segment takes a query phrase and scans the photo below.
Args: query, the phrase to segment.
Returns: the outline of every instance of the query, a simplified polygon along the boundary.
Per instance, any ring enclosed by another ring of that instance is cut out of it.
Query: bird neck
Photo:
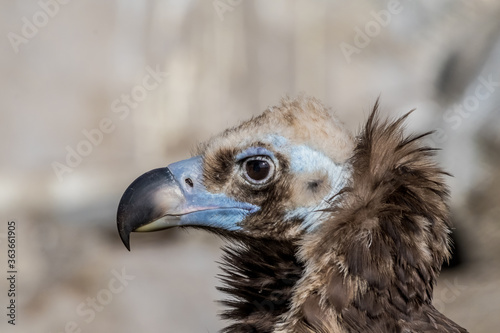
[[[234,322],[222,332],[272,332],[277,321],[288,309],[293,289],[302,274],[303,267],[295,257],[297,246],[291,242],[252,238],[238,241],[240,243],[223,248],[224,254],[221,267],[224,272],[220,277],[224,285],[218,289],[230,295],[232,299],[221,301],[228,309],[222,314],[223,318]]]
[[[376,105],[363,131],[358,137],[353,156],[350,160],[352,171],[351,179],[341,193],[331,200],[331,207],[325,211],[328,217],[318,228],[303,238],[298,256],[305,264],[304,275],[298,283],[292,298],[290,312],[286,315],[279,332],[424,332],[463,332],[459,326],[447,319],[432,306],[432,292],[441,264],[449,255],[448,235],[450,228],[446,203],[448,192],[443,179],[444,173],[431,159],[433,149],[424,146],[419,140],[426,135],[404,137],[402,126],[405,116],[393,122],[379,122]]]

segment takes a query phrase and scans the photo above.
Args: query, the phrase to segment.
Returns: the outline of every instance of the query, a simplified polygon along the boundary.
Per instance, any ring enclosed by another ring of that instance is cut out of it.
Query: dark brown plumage
[[[280,317],[286,313],[290,307],[290,301],[294,289],[303,272],[303,266],[296,258],[297,246],[292,242],[261,238],[240,240],[223,249],[225,253],[220,266],[224,273],[219,277],[225,286],[217,288],[231,296],[229,300],[220,301],[229,309],[223,312],[222,317],[232,323],[221,332],[272,332]]]
[[[236,201],[231,207],[244,202],[248,210],[255,209],[238,217],[235,224],[225,221],[226,215],[220,215],[216,221],[209,215],[210,223],[186,222],[180,224],[204,228],[226,237],[228,242],[222,262],[221,289],[231,297],[221,302],[228,308],[221,316],[231,322],[224,332],[467,332],[432,307],[432,293],[442,262],[449,258],[449,240],[450,226],[446,202],[448,194],[443,178],[446,174],[432,161],[433,149],[423,146],[420,140],[426,135],[404,136],[403,124],[408,114],[395,121],[380,121],[377,102],[364,128],[349,151],[349,137],[335,120],[331,120],[322,106],[314,99],[283,100],[281,106],[222,134],[201,147],[199,153],[202,158],[201,177],[196,179],[193,167],[176,175],[177,166],[171,165],[173,175],[189,202],[189,192],[207,188],[209,195],[222,195]],[[132,221],[119,217],[119,231],[128,246],[128,232],[156,223]],[[265,164],[252,164],[253,172],[262,173],[261,166],[274,171],[265,182],[249,180],[244,166],[257,160]],[[327,133],[336,133],[330,144],[342,146],[338,151],[330,150],[329,142],[316,142]],[[119,216],[127,216],[128,196],[127,191],[120,205]],[[155,207],[153,221],[175,214],[172,207],[160,215]],[[278,139],[273,133],[278,119],[284,119]],[[321,133],[321,122],[330,121],[335,124]],[[244,134],[257,128],[260,132],[254,138]],[[311,169],[307,164],[316,163],[321,167]],[[321,170],[322,164],[334,169],[327,171]],[[301,139],[295,137],[300,131]]]
[[[433,149],[420,145],[420,139],[427,134],[409,137],[403,136],[403,122],[408,114],[393,122],[380,122],[377,102],[362,133],[357,139],[357,144],[350,162],[353,171],[351,180],[339,195],[331,199],[332,207],[328,209],[331,216],[315,233],[307,235],[300,243],[300,257],[305,264],[306,271],[296,287],[291,310],[283,327],[289,332],[307,332],[311,329],[315,330],[357,332],[466,332],[462,328],[438,312],[431,304],[433,288],[443,260],[449,257],[449,238],[450,228],[446,203],[448,192],[443,179],[444,174],[431,159]]]

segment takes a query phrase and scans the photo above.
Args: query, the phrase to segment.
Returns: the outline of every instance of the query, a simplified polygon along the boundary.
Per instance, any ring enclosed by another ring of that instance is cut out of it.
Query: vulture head
[[[408,136],[403,135],[403,122],[407,115],[395,121],[379,121],[378,101],[364,128],[356,138],[314,98],[304,98],[283,99],[280,105],[271,107],[260,115],[222,133],[199,146],[196,156],[146,173],[135,180],[124,193],[118,208],[117,220],[120,237],[129,250],[130,232],[154,231],[174,227],[202,228],[227,238],[222,265],[222,290],[233,297],[223,302],[228,308],[223,317],[233,322],[223,332],[466,332],[432,307],[432,291],[443,260],[448,259],[450,226],[447,216],[447,189],[443,181],[443,172],[431,161],[433,150],[422,145],[419,140],[426,135]]]
[[[349,132],[336,120],[330,116],[319,102],[311,99],[284,102],[281,106],[270,108],[259,116],[228,130],[199,146],[196,156],[147,173],[137,179],[125,193],[120,204],[118,219],[120,234],[128,248],[130,231],[152,231],[177,226],[192,226],[209,229],[220,233],[254,237],[266,237],[278,240],[296,238],[307,230],[311,230],[319,224],[321,212],[317,209],[330,197],[337,193],[344,187],[350,172],[346,161],[353,149],[353,140]]]

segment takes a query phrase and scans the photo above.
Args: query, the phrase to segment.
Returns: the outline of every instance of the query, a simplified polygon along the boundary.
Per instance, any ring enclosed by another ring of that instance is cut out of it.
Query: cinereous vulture
[[[432,159],[434,149],[424,146],[421,139],[429,133],[408,136],[403,133],[406,115],[394,121],[381,119],[377,102],[359,135],[355,137],[315,98],[302,97],[295,99],[286,98],[260,115],[224,132],[201,145],[194,157],[146,173],[134,181],[124,193],[119,205],[117,218],[119,234],[128,249],[130,233],[177,227],[195,227],[216,233],[227,240],[222,261],[222,290],[230,296],[224,303],[227,308],[222,317],[230,322],[223,332],[463,332],[467,331],[437,311],[432,304],[433,289],[443,261],[450,257],[450,226],[447,203],[448,192],[444,180],[445,174]]]

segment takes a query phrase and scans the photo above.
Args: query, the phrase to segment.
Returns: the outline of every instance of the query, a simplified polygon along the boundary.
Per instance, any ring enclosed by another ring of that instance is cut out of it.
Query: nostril
[[[186,178],[185,181],[185,182],[188,186],[192,188],[194,186],[193,182],[190,178]]]

